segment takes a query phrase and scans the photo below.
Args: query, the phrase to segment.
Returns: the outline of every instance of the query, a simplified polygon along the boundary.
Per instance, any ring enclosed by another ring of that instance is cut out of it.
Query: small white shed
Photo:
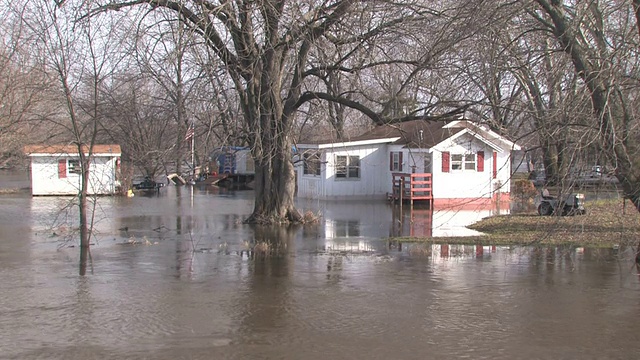
[[[73,145],[33,145],[25,147],[24,151],[31,158],[31,179],[32,195],[77,195],[80,188],[80,161],[77,146]],[[88,189],[88,193],[92,195],[112,195],[116,193],[118,183],[117,174],[120,162],[121,152],[120,145],[94,145],[91,157]],[[83,150],[88,157],[88,146]]]

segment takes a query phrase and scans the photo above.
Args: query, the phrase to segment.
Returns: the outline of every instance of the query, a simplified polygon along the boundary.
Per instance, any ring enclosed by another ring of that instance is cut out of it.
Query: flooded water
[[[91,252],[92,262],[88,276],[78,276],[79,250],[75,245],[73,208],[66,211],[70,198],[32,197],[25,192],[0,196],[0,359],[436,359],[459,358],[484,359],[521,359],[636,358],[640,347],[638,339],[640,307],[640,279],[628,252],[621,250],[435,245],[390,245],[385,239],[391,235],[442,236],[465,234],[464,224],[491,214],[495,209],[473,209],[458,211],[416,209],[402,213],[383,202],[299,202],[299,208],[321,215],[319,224],[286,230],[249,227],[241,222],[252,210],[252,192],[168,187],[158,194],[128,198],[100,198],[95,209],[96,231]],[[245,251],[257,243],[269,247],[268,253]]]

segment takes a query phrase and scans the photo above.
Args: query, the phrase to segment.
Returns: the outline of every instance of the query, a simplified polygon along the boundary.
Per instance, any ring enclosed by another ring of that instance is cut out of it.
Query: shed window
[[[463,160],[464,156],[461,154],[452,154],[451,157],[451,169],[454,170],[462,170]]]
[[[351,179],[360,178],[360,156],[336,156],[336,178],[349,178]]]
[[[475,171],[476,169],[476,154],[468,154],[464,155],[464,169],[467,170],[471,170]]]
[[[476,171],[476,154],[451,154],[451,170],[461,170]]]
[[[321,169],[320,154],[317,152],[305,152],[303,156],[304,161],[303,166],[303,174],[308,175],[314,175],[319,176],[321,173]]]
[[[83,172],[82,171],[79,160],[68,160],[68,164],[67,168],[68,174],[80,174]]]

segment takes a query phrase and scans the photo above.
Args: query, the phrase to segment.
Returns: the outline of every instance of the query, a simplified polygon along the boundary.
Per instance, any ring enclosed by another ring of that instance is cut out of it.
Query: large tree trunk
[[[638,143],[637,134],[633,136],[630,128],[631,116],[627,109],[627,97],[620,88],[615,78],[616,70],[611,68],[609,61],[594,61],[589,57],[596,53],[606,57],[606,48],[593,49],[589,47],[594,45],[582,42],[574,30],[570,20],[567,16],[562,2],[543,0],[536,0],[551,19],[555,35],[564,50],[570,57],[577,73],[584,81],[589,91],[594,112],[599,122],[600,138],[605,155],[616,168],[616,175],[621,184],[625,197],[631,200],[639,212],[640,210],[640,161],[637,155],[640,148]],[[597,39],[596,43],[607,43],[602,39]],[[601,30],[597,36],[603,36]]]
[[[252,214],[246,221],[250,223],[267,224],[281,224],[290,222],[294,223],[302,221],[302,216],[296,208],[294,203],[295,187],[295,174],[293,166],[290,159],[265,159],[256,163],[255,191],[256,191],[254,210]]]
[[[273,224],[296,223],[302,221],[302,216],[296,208],[294,202],[296,181],[295,172],[292,160],[292,145],[288,140],[289,136],[275,138],[268,136],[263,136],[262,144],[264,151],[254,151],[255,163],[255,202],[253,214],[246,221],[250,223],[265,224]]]

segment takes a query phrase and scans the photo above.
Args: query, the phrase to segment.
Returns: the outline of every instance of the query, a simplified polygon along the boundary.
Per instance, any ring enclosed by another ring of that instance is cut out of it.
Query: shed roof
[[[76,145],[62,144],[58,144],[54,145],[33,145],[25,146],[24,149],[25,154],[32,156],[55,155],[60,155],[64,154],[67,155],[78,154],[78,150]],[[93,146],[93,154],[97,156],[103,156],[107,155],[116,156],[121,156],[121,149],[120,145],[114,144],[97,144]],[[88,155],[88,146],[83,146],[83,151]]]

